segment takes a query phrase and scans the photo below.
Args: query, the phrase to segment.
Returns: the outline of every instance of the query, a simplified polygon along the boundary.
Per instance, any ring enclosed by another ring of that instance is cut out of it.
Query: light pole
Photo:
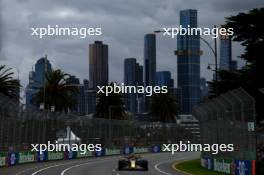
[[[210,43],[206,40],[200,36],[199,37],[209,48],[213,54],[214,55],[215,69],[215,83],[216,81],[215,86],[217,96],[218,94],[218,64],[217,49],[217,39],[215,36],[214,41],[214,47],[212,47]],[[154,31],[154,33],[164,33],[167,31],[161,30],[158,30]],[[216,28],[216,25],[214,25],[214,28]]]
[[[43,95],[43,102],[44,108],[45,110],[45,104],[46,106],[45,102],[46,94],[45,90],[46,92],[46,76],[47,68],[46,63],[47,65],[47,55],[45,55],[44,62],[44,70],[43,85],[43,92],[44,90]]]
[[[112,125],[111,127],[112,114],[111,116],[112,112],[111,114],[113,108],[120,108],[121,107],[122,108],[124,106],[120,105],[109,105],[109,113],[108,126],[109,130],[108,134],[109,134],[108,142],[108,146],[110,146],[111,148],[112,144],[111,142],[112,136]]]

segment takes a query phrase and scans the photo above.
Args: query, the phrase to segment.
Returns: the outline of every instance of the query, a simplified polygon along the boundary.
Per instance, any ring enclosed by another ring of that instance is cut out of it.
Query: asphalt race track
[[[182,161],[190,159],[199,158],[200,153],[186,152],[184,153],[177,153],[173,155],[169,153],[147,154],[140,155],[145,159],[149,160],[149,171],[119,171],[116,169],[118,160],[121,156],[102,157],[92,158],[73,160],[61,161],[57,161],[42,163],[38,163],[21,165],[10,167],[0,168],[0,175],[166,175],[181,174],[177,173],[171,168],[172,162],[178,161]]]

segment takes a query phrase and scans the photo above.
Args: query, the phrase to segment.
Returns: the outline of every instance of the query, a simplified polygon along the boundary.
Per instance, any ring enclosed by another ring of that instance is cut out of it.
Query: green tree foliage
[[[250,11],[247,13],[239,13],[238,15],[229,17],[228,16],[227,21],[225,27],[233,28],[234,30],[234,41],[239,41],[244,47],[245,45],[245,53],[240,56],[247,61],[247,63],[256,64],[256,60],[259,59],[263,59],[264,39],[264,26],[263,22],[264,16],[264,8],[260,8],[258,9],[254,9]]]
[[[110,116],[111,113],[111,119],[123,120],[126,119],[125,109],[124,107],[124,103],[122,99],[122,95],[117,93],[113,93],[113,92],[109,94],[108,95],[107,97],[105,93],[102,93],[98,94],[97,99],[98,97],[98,102],[96,108],[95,117],[100,118],[104,118],[108,119]],[[110,86],[113,86],[113,83],[110,83]]]
[[[64,111],[66,112],[73,107],[76,103],[76,98],[75,98],[78,93],[78,87],[75,86],[67,83],[67,79],[71,76],[70,75],[65,73],[62,71],[58,69],[50,72],[46,74],[45,88],[41,87],[38,92],[34,95],[33,100],[33,102],[37,105],[39,105],[44,102],[45,106],[45,109],[49,109],[53,106],[55,107],[55,111]]]
[[[14,97],[19,98],[17,92],[19,91],[20,85],[19,80],[13,79],[14,72],[12,72],[12,68],[6,68],[6,66],[4,65],[0,65],[0,93],[4,94],[5,95],[12,98]]]
[[[264,26],[263,22],[264,16],[264,8],[260,8],[258,9],[253,9],[246,13],[240,13],[237,15],[226,18],[227,20],[224,26],[225,27],[234,29],[234,33],[233,40],[241,43],[245,48],[245,52],[241,56],[242,59],[246,61],[246,66],[239,70],[233,71],[228,71],[220,70],[218,73],[219,80],[217,84],[215,81],[208,82],[209,84],[211,96],[212,97],[236,88],[242,87],[254,97],[256,101],[256,106],[258,117],[258,121],[263,119],[264,110],[262,106],[264,97],[258,88],[263,87],[263,80],[261,72],[263,72],[264,65],[262,61],[264,57]],[[215,88],[215,87],[217,87],[217,92]],[[257,79],[257,75],[259,76]],[[215,93],[218,92],[218,94]]]
[[[160,93],[158,94],[154,94],[151,98],[151,102],[150,106],[151,114],[153,115],[154,119],[154,121],[159,122],[166,122],[168,123],[175,122],[175,116],[177,116],[179,109],[176,98],[175,98],[169,93]]]

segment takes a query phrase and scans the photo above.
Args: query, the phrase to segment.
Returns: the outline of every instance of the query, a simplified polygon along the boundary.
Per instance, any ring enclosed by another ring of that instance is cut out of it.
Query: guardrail
[[[103,151],[88,152],[88,150],[85,154],[81,154],[81,152],[70,151],[62,152],[49,152],[45,151],[40,154],[40,152],[29,152],[31,151],[23,152],[18,152],[0,153],[0,167],[13,166],[21,164],[30,163],[44,162],[56,160],[65,160],[82,158],[95,157],[107,156],[118,155],[123,155],[121,154],[127,155],[133,153],[155,153],[162,152],[162,147],[159,145],[155,145],[149,148],[145,147],[131,147],[127,146],[120,149],[114,148],[106,148],[101,150]]]
[[[202,166],[207,169],[210,170],[218,172],[223,173],[234,175],[259,175],[263,173],[256,173],[256,161],[254,160],[244,160],[230,159],[218,157],[218,158],[209,157],[205,156],[206,157],[201,157],[201,166]]]

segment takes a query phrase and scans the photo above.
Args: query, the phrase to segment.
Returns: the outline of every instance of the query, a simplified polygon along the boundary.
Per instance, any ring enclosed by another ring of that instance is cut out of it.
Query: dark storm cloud
[[[2,10],[2,1],[0,1],[0,52],[1,54],[2,46],[2,29],[3,31],[2,26],[3,28],[2,19],[2,12],[1,14]],[[0,60],[3,59],[0,54]]]
[[[119,82],[123,81],[123,59],[129,57],[136,57],[141,64],[143,63],[143,54],[144,34],[149,33],[166,26],[175,26],[179,25],[179,11],[182,9],[191,8],[198,9],[199,23],[200,27],[211,27],[215,24],[219,25],[224,23],[226,17],[261,5],[259,0],[244,1],[238,0],[187,0],[146,0],[142,1],[128,0],[80,0],[76,1],[70,0],[3,0],[2,6],[3,22],[5,26],[3,39],[4,41],[1,56],[7,58],[4,63],[19,70],[22,81],[24,85],[27,83],[28,73],[32,68],[38,58],[47,54],[52,63],[56,68],[60,68],[69,73],[76,75],[81,78],[88,78],[88,45],[96,40],[100,40],[109,45],[109,66],[110,80]],[[90,36],[85,39],[81,39],[69,37],[62,38],[50,37],[39,39],[31,36],[31,27],[44,27],[48,25],[90,27],[102,27],[103,35],[95,37]],[[172,54],[176,47],[176,40],[157,36],[157,70],[170,70],[176,80],[176,68],[177,58]],[[201,72],[203,77],[212,78],[212,73],[206,70],[207,64],[213,62],[212,55],[203,43],[202,48],[205,54],[201,58]],[[238,44],[234,44],[234,58],[241,54],[242,49]]]
[[[227,0],[220,0],[222,1],[216,0],[211,0],[212,7],[214,10],[230,12],[235,12],[248,11],[249,9],[256,8],[264,7],[264,3],[263,0],[256,0],[252,1],[244,0],[231,0],[233,1]]]

